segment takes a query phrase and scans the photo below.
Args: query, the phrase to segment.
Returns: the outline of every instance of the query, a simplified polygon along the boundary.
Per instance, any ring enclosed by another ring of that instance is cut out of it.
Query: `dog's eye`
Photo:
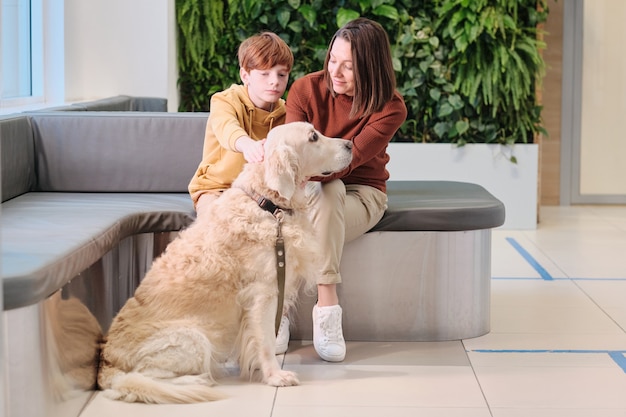
[[[311,142],[315,142],[318,141],[318,136],[316,132],[312,132],[314,133],[309,137],[309,141]]]

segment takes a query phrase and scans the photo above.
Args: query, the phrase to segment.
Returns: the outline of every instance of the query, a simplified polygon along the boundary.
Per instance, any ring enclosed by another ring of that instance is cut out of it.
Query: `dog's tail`
[[[169,380],[161,380],[152,378],[137,372],[121,373],[115,376],[111,382],[111,387],[103,392],[107,398],[129,402],[140,402],[156,404],[209,402],[226,398],[226,395],[210,386],[209,380],[200,376],[185,376]]]

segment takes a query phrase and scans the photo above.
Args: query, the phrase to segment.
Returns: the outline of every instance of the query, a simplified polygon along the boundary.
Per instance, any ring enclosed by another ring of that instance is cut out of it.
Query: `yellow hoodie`
[[[235,151],[235,141],[240,137],[246,135],[255,140],[265,139],[270,129],[285,122],[286,113],[284,100],[280,99],[271,112],[255,107],[249,97],[246,86],[240,85],[232,85],[231,87],[212,96],[205,134],[202,160],[188,187],[189,192],[195,206],[201,194],[211,191],[219,191],[229,188],[242,169],[246,162],[242,153]]]

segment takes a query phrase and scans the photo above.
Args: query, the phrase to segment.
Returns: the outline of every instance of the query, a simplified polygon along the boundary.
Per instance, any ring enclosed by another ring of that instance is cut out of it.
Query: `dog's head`
[[[267,186],[276,191],[284,198],[290,199],[298,186],[311,177],[328,175],[342,170],[348,166],[352,159],[352,142],[348,140],[325,137],[309,123],[303,122],[293,122],[275,127],[269,132],[265,146],[264,164],[266,164],[265,175],[265,182]]]

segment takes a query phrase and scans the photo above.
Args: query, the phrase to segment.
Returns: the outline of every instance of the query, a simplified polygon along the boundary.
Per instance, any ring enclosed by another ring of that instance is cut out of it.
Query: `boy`
[[[286,89],[289,76],[294,60],[293,55],[287,44],[278,36],[271,32],[262,32],[243,41],[239,47],[238,52],[240,75],[243,85],[233,84],[230,88],[212,95],[210,113],[207,121],[202,160],[188,188],[198,216],[202,217],[202,208],[218,197],[222,191],[230,187],[233,181],[241,171],[246,162],[261,162],[264,155],[263,143],[271,127],[284,123],[286,114],[285,103],[282,97]]]

